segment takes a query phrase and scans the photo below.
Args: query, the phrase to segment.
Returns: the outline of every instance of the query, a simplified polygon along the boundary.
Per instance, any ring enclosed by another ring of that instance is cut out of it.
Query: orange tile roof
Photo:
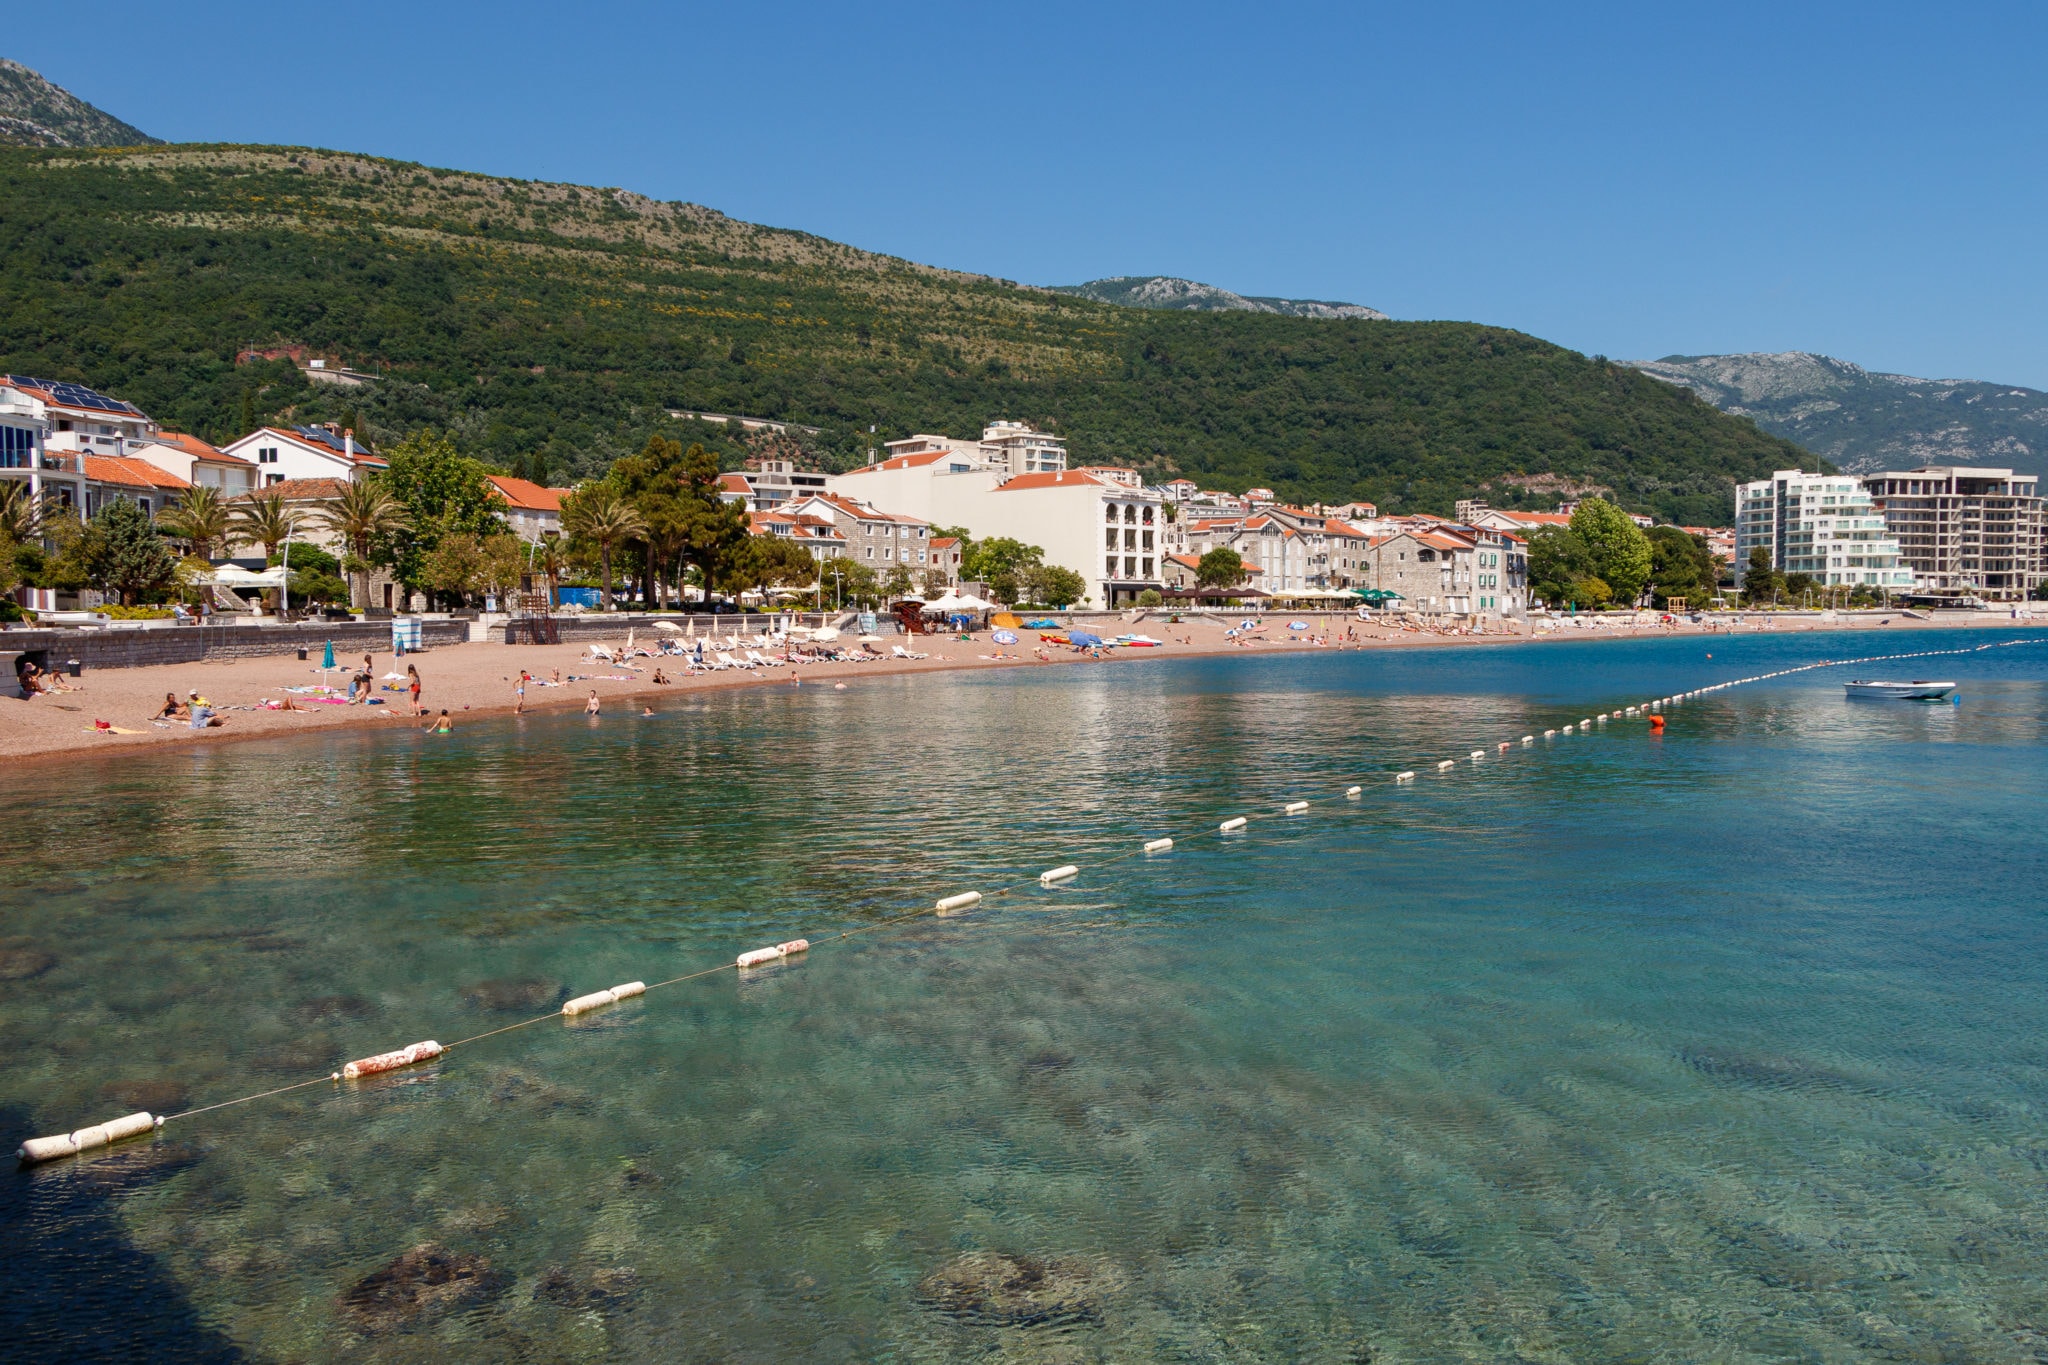
[[[493,474],[486,477],[497,493],[511,506],[522,510],[560,512],[562,496],[570,490],[550,488],[525,479]]]
[[[85,473],[88,481],[117,486],[171,490],[187,490],[192,486],[186,481],[144,460],[121,457],[84,454]]]
[[[721,488],[725,491],[746,493],[751,491],[751,486],[746,479],[743,474],[730,472],[720,474],[719,481]]]
[[[1077,471],[1052,471],[1025,474],[1009,480],[1001,485],[998,491],[1027,491],[1058,486],[1089,486],[1100,488],[1110,486],[1103,481]]]
[[[1516,522],[1531,526],[1554,525],[1569,525],[1571,520],[1570,515],[1555,513],[1525,512],[1504,512],[1500,514]]]
[[[959,537],[936,537],[931,540],[930,545],[932,549],[951,548],[956,547],[959,543]]]
[[[337,498],[349,481],[337,478],[302,478],[288,480],[258,488],[249,493],[239,495],[235,501],[245,500],[256,496],[280,495],[288,502],[325,501]]]
[[[197,437],[186,433],[163,431],[156,434],[152,439],[156,443],[178,449],[196,458],[212,462],[252,466],[254,462],[239,456],[229,454]]]
[[[848,472],[854,474],[890,470],[896,470],[923,467],[954,456],[955,452],[948,449],[887,458],[876,465],[858,467]]]

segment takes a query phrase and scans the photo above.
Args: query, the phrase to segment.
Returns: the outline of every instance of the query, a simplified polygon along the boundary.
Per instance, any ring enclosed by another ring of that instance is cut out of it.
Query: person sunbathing
[[[185,713],[181,704],[173,692],[167,692],[165,701],[162,708],[151,719],[156,720],[177,719],[183,717]]]

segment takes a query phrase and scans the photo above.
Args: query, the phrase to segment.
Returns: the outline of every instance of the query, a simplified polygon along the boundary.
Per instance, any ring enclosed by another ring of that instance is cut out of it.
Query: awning
[[[1202,599],[1206,600],[1268,598],[1271,594],[1257,589],[1244,587],[1221,588],[1211,587],[1198,587],[1186,589],[1166,589],[1161,592],[1161,598],[1179,600]]]

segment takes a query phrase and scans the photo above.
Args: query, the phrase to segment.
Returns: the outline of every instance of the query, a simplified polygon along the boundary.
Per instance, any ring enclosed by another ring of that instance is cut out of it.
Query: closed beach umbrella
[[[330,639],[326,643],[323,655],[322,666],[323,671],[335,669],[336,664],[332,642]]]

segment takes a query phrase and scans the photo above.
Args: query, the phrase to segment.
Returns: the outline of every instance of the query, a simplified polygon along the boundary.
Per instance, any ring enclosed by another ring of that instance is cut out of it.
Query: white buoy
[[[1533,743],[1534,735],[1525,735],[1520,738],[1520,743],[1525,746]]]
[[[73,1155],[156,1130],[164,1122],[143,1111],[101,1124],[82,1128],[69,1133],[25,1140],[17,1151],[17,1159],[23,1164],[35,1164]]]
[[[936,902],[935,913],[942,915],[979,905],[983,895],[977,891],[968,891],[944,898]]]
[[[573,1017],[617,1002],[624,999],[640,996],[646,992],[645,982],[634,981],[572,999],[563,1005],[561,1012],[564,1016]]]
[[[1168,851],[1174,847],[1174,841],[1170,838],[1161,838],[1145,842],[1141,850],[1146,853],[1154,853]]]
[[[1347,798],[1359,798],[1362,792],[1362,786],[1354,785],[1347,788],[1345,794]]]
[[[778,950],[786,956],[804,952],[811,946],[807,939],[796,939],[777,945]]]
[[[1048,885],[1078,876],[1079,868],[1075,865],[1065,865],[1042,872],[1039,876],[1039,881],[1043,884]]]
[[[1306,812],[1309,808],[1309,801],[1297,801],[1286,804],[1283,809],[1284,814],[1292,815]]]
[[[1485,751],[1481,750],[1472,750],[1469,755],[1470,759],[1476,761],[1485,758]]]
[[[1439,771],[1449,769],[1455,766],[1455,760],[1442,760],[1436,766]]]
[[[399,1050],[352,1061],[344,1066],[337,1076],[344,1079],[354,1079],[412,1065],[441,1055],[444,1050],[435,1040],[424,1040]]]
[[[1544,737],[1547,738],[1554,737],[1558,732],[1554,729],[1546,729],[1543,733]]]
[[[1219,832],[1230,832],[1242,829],[1247,825],[1248,821],[1247,817],[1233,817],[1222,822],[1219,827]]]

